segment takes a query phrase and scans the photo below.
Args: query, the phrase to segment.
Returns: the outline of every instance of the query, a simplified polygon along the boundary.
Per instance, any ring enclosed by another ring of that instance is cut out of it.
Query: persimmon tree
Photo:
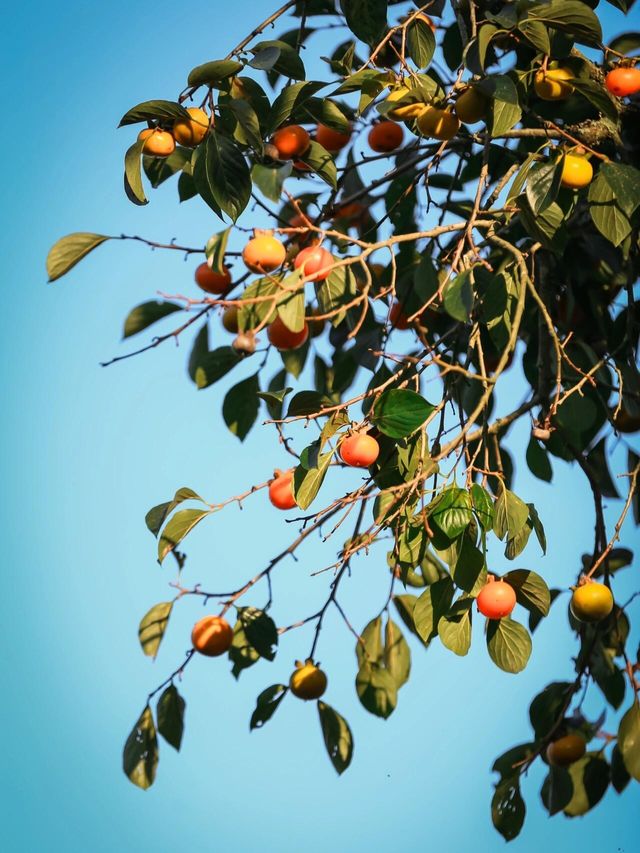
[[[616,574],[632,562],[632,553],[619,542],[627,515],[639,520],[640,452],[629,437],[640,430],[640,379],[636,362],[640,315],[633,294],[640,267],[640,71],[636,66],[640,34],[626,31],[605,45],[595,0],[388,2],[384,0],[292,0],[273,12],[225,56],[192,69],[179,96],[136,104],[123,115],[123,137],[144,125],[125,153],[124,191],[135,205],[146,205],[148,190],[175,179],[179,201],[209,208],[223,223],[214,235],[196,234],[193,247],[127,235],[71,234],[54,244],[46,265],[52,282],[105,241],[130,240],[197,259],[191,291],[135,306],[124,322],[126,339],[162,320],[170,329],[108,365],[176,340],[189,342],[188,376],[200,390],[233,373],[238,378],[222,400],[222,419],[241,442],[259,421],[290,466],[213,504],[186,486],[147,512],[146,525],[158,541],[157,561],[176,560],[171,600],[154,605],[139,623],[141,650],[155,658],[173,609],[196,597],[210,613],[195,624],[190,652],[149,696],[124,748],[124,772],[143,789],[153,784],[158,760],[158,734],[179,750],[186,704],[177,687],[195,654],[227,655],[236,678],[248,667],[273,660],[284,641],[305,663],[279,665],[282,680],[261,692],[249,721],[252,729],[265,725],[288,695],[317,703],[323,740],[335,769],[341,774],[352,760],[353,738],[347,721],[323,700],[328,678],[316,664],[325,614],[336,608],[355,647],[355,688],[365,710],[386,719],[410,673],[410,649],[440,642],[455,655],[467,654],[474,630],[497,667],[515,676],[528,664],[534,632],[556,598],[565,607],[578,646],[568,649],[567,680],[544,685],[530,703],[531,739],[500,754],[491,809],[494,826],[508,840],[518,835],[526,815],[520,781],[534,761],[549,765],[540,796],[550,814],[581,815],[597,804],[610,785],[620,794],[631,779],[640,780],[639,657],[628,647],[630,602],[616,599]],[[526,466],[541,481],[550,482],[553,464],[568,462],[594,499],[595,539],[579,547],[574,591],[554,589],[535,571],[518,567],[497,578],[487,553],[498,546],[515,562],[531,539],[545,553],[544,520],[526,494],[518,496],[509,430],[521,420],[529,426]],[[269,500],[297,529],[291,544],[233,589],[220,592],[197,577],[186,580],[184,541],[192,530],[229,506]],[[288,626],[278,620],[277,568],[318,532],[338,554],[325,571],[327,594],[321,609]],[[363,582],[357,560],[389,576],[389,593],[367,625],[354,626],[339,600],[342,584]],[[586,690],[596,689],[620,720],[612,733],[582,713]],[[505,373],[516,360],[522,372],[520,401],[495,399]],[[330,482],[337,465],[362,469],[353,489],[337,495]],[[314,55],[315,36],[328,29],[337,45],[330,56]],[[614,528],[607,530],[603,500],[621,500]],[[627,463],[612,470],[612,441],[627,447]],[[256,209],[271,227],[251,234]],[[608,0],[622,14],[634,0]],[[305,64],[324,71],[309,81]]]

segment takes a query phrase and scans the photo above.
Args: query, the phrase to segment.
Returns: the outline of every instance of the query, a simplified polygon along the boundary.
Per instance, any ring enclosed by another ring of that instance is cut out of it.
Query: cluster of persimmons
[[[384,116],[370,127],[368,142],[373,152],[390,155],[402,145],[404,137],[403,122],[412,121],[423,136],[447,142],[459,132],[461,123],[473,124],[487,118],[491,100],[474,83],[462,89],[453,106],[412,100],[415,91],[403,82],[390,91]],[[149,127],[140,133],[144,154],[157,157],[168,157],[177,144],[194,148],[204,139],[211,121],[207,113],[200,108],[188,108],[189,118],[176,119],[171,130]],[[612,612],[614,601],[608,586],[583,577],[571,596],[571,611],[575,618],[586,623],[600,622]],[[280,269],[288,258],[286,246],[270,233],[257,232],[243,248],[242,259],[251,272],[267,276]],[[197,621],[192,632],[192,647],[203,655],[213,657],[226,653],[233,643],[233,628],[224,616],[208,615]],[[277,129],[268,144],[267,153],[274,159],[293,162],[295,168],[304,171],[310,168],[301,160],[311,145],[311,134],[300,125],[292,124]],[[510,616],[516,604],[516,591],[506,582],[490,575],[477,597],[477,610],[490,621]],[[570,68],[556,64],[536,71],[533,82],[535,93],[544,101],[566,100],[574,91],[574,74]],[[368,468],[377,460],[380,448],[375,438],[364,432],[353,432],[341,439],[338,450],[341,461],[349,467]],[[297,662],[289,683],[291,693],[304,700],[319,699],[327,688],[327,675],[310,659],[305,662]],[[333,255],[318,244],[300,250],[293,261],[295,269],[311,281],[320,282],[328,277],[334,263]],[[565,188],[580,189],[588,185],[593,178],[593,168],[582,150],[563,152],[561,183]],[[546,756],[551,765],[567,766],[584,756],[586,741],[579,733],[570,733],[551,741]],[[267,327],[268,342],[282,351],[298,348],[308,339],[313,318],[307,317],[302,331],[293,332],[277,316]],[[620,64],[606,75],[605,84],[609,92],[618,98],[640,92],[640,69]],[[195,270],[195,281],[202,290],[215,296],[223,296],[232,286],[231,273],[225,266],[221,272],[214,271],[205,261]],[[285,472],[276,471],[268,489],[270,502],[278,509],[289,510],[295,507],[293,469]],[[315,130],[314,139],[332,155],[339,153],[351,141],[351,131],[342,133],[319,123]],[[222,323],[229,332],[238,333],[238,309],[232,305],[224,310]],[[399,303],[393,303],[390,314],[391,326],[408,328]],[[432,27],[432,22],[423,14],[423,19]],[[292,226],[305,225],[292,220]]]

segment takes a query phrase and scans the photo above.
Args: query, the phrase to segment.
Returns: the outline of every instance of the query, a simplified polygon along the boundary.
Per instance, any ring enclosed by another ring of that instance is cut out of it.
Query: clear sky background
[[[317,653],[331,679],[326,699],[350,720],[356,753],[350,770],[338,779],[325,754],[315,708],[288,698],[265,729],[249,735],[248,720],[260,689],[287,678],[293,661],[309,649],[310,632],[288,633],[275,663],[261,663],[233,681],[226,660],[194,660],[180,689],[187,701],[186,731],[180,755],[163,743],[156,785],[145,793],[133,787],[121,773],[121,747],[149,692],[179,663],[188,645],[191,623],[203,613],[198,600],[181,601],[155,665],[140,654],[137,623],[150,604],[167,599],[172,568],[159,568],[144,520],[146,510],[186,484],[216,502],[263,478],[288,461],[267,429],[255,429],[243,446],[227,431],[220,414],[221,392],[237,378],[197,393],[184,371],[188,348],[169,346],[104,370],[98,362],[127,349],[118,341],[127,310],[160,291],[191,293],[194,262],[129,243],[104,245],[65,280],[47,286],[43,260],[52,241],[73,230],[135,234],[200,246],[221,224],[199,200],[179,207],[174,186],[161,188],[146,208],[133,207],[122,193],[122,157],[135,132],[115,128],[126,108],[148,98],[175,98],[192,66],[222,56],[277,4],[268,0],[183,4],[134,2],[41,4],[28,0],[4,17],[0,53],[7,90],[3,112],[5,214],[0,240],[5,295],[0,320],[0,372],[3,391],[3,593],[0,601],[3,669],[3,792],[0,800],[3,846],[6,851],[241,851],[402,850],[493,851],[504,845],[489,823],[493,757],[530,736],[526,713],[531,697],[551,680],[571,678],[575,644],[566,622],[565,603],[557,604],[537,633],[527,671],[515,678],[494,668],[486,653],[479,619],[470,656],[460,660],[435,643],[426,653],[413,644],[413,675],[386,723],[365,713],[354,694],[354,641],[334,612],[328,616]],[[218,587],[237,586],[281,549],[293,532],[259,494],[241,512],[233,508],[202,526],[189,541],[186,580]],[[575,579],[580,554],[592,545],[593,515],[587,483],[556,460],[553,485],[541,485],[519,464],[516,491],[539,507],[551,546],[545,559],[532,543],[515,564],[540,571],[552,585],[566,587]],[[535,768],[524,782],[529,817],[513,851],[569,849],[631,851],[637,841],[638,787],[619,797],[613,792],[585,819],[548,818],[538,802],[542,774]],[[327,575],[311,579],[309,573],[332,562],[339,543],[313,544],[275,575],[276,617],[281,625],[314,612],[326,595]],[[379,610],[389,584],[383,552],[354,562],[353,578],[345,584],[341,602],[360,629]],[[637,584],[637,567],[620,575],[615,594],[625,601]],[[609,33],[634,28],[603,3]],[[522,397],[515,368],[502,399],[505,407]],[[522,458],[527,424],[513,432],[514,456]],[[586,704],[594,718],[604,705],[594,690]],[[494,545],[492,564],[499,573],[507,564]],[[335,485],[339,490],[359,476],[347,471]],[[632,545],[638,534],[628,523],[623,544]],[[610,520],[620,505],[610,501]]]

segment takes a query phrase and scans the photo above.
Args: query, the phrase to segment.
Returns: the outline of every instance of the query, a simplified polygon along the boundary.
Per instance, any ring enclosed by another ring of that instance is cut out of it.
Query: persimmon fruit
[[[224,273],[219,273],[212,270],[208,263],[204,262],[196,268],[194,279],[199,287],[204,291],[211,294],[218,295],[224,293],[231,286],[231,276],[227,267],[223,267]]]
[[[583,736],[572,732],[549,743],[546,752],[546,757],[551,766],[566,767],[578,761],[586,753],[586,742]]]
[[[417,125],[421,134],[435,138],[441,141],[447,141],[453,138],[458,132],[460,128],[460,119],[450,110],[430,106],[421,113],[417,120]]]
[[[490,619],[500,619],[510,615],[516,604],[516,595],[513,587],[504,581],[495,580],[488,580],[487,584],[481,589],[477,597],[477,606],[480,613]]]
[[[316,129],[315,136],[317,142],[330,153],[335,154],[339,152],[349,144],[352,134],[350,129],[348,133],[343,133],[330,128],[323,124],[318,124]]]
[[[574,92],[574,88],[570,81],[574,78],[573,70],[567,68],[559,67],[554,69],[540,70],[536,73],[534,80],[534,89],[536,93],[542,100],[553,101],[566,99]]]
[[[319,699],[326,691],[328,680],[326,674],[309,658],[304,664],[300,661],[296,661],[296,667],[290,678],[289,685],[292,693],[296,697],[306,701],[315,700]]]
[[[267,235],[258,235],[250,240],[245,246],[242,253],[243,260],[248,269],[255,273],[267,273],[272,272],[281,266],[286,258],[286,250],[283,244],[273,236]]]
[[[226,331],[235,334],[237,334],[239,330],[239,325],[238,321],[239,309],[234,305],[226,307],[222,315],[222,324]]]
[[[345,464],[351,467],[366,468],[373,464],[378,457],[380,451],[379,444],[373,436],[363,433],[354,433],[343,440],[339,447],[340,456]]]
[[[208,130],[209,124],[209,117],[205,111],[199,108],[190,107],[186,109],[190,119],[183,118],[179,118],[175,120],[172,131],[174,138],[178,144],[188,147],[196,147],[204,138]]]
[[[311,141],[309,133],[299,125],[288,125],[277,130],[274,134],[271,140],[272,144],[277,148],[281,159],[286,160],[294,159],[301,156],[308,150]]]
[[[268,338],[271,344],[281,351],[285,351],[297,349],[305,343],[309,336],[309,328],[306,321],[302,330],[297,332],[291,331],[278,315],[274,321],[269,324],[267,331]]]
[[[570,189],[579,189],[583,188],[589,184],[593,177],[593,167],[586,157],[573,154],[565,154],[562,161],[561,186]]]
[[[329,276],[334,260],[333,255],[325,249],[319,246],[311,246],[300,251],[296,257],[294,263],[295,268],[301,271],[302,275],[307,276],[314,276],[309,280],[314,282],[323,281]]]
[[[381,121],[373,126],[370,131],[368,137],[368,142],[371,149],[377,153],[389,153],[395,151],[402,143],[404,136],[403,128],[395,122],[391,121]]]
[[[605,85],[609,92],[618,97],[625,97],[640,92],[640,68],[630,67],[617,67],[609,72],[606,76],[605,81]]]
[[[227,620],[220,616],[209,615],[202,618],[193,627],[191,636],[192,644],[195,650],[201,654],[211,657],[222,655],[230,648],[233,640],[233,629]]]
[[[276,476],[270,483],[268,492],[271,503],[277,508],[283,510],[288,510],[296,506],[293,490],[293,470],[289,470],[285,472],[276,472]]]
[[[398,330],[406,330],[411,328],[411,324],[408,319],[408,318],[403,309],[403,305],[396,300],[391,307],[389,318],[392,326]]]
[[[606,618],[613,610],[614,600],[610,589],[604,584],[593,581],[588,581],[576,587],[571,598],[570,609],[575,618],[582,622],[599,622]]]
[[[139,141],[145,140],[142,149],[142,153],[151,156],[164,158],[172,154],[175,149],[175,140],[170,132],[157,128],[146,128],[141,131],[138,136]]]
[[[489,102],[487,98],[474,86],[468,86],[457,99],[455,103],[455,112],[460,121],[466,124],[472,124],[484,119],[487,113]]]

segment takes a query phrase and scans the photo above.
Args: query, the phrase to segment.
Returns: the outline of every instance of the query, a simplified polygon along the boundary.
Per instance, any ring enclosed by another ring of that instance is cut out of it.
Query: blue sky
[[[170,346],[103,371],[98,362],[126,350],[118,341],[128,308],[161,292],[190,292],[194,262],[131,244],[106,244],[59,284],[45,285],[44,258],[53,240],[74,230],[133,234],[199,245],[221,225],[200,201],[178,207],[173,187],[162,188],[145,209],[133,207],[122,193],[122,157],[133,131],[115,129],[124,109],[147,98],[175,96],[192,66],[221,56],[275,5],[265,0],[243,0],[231,16],[215,10],[221,4],[115,3],[107,8],[72,1],[57,7],[27,1],[3,22],[1,54],[14,105],[3,111],[5,220],[0,235],[6,295],[0,319],[4,402],[2,461],[5,480],[2,619],[4,676],[3,837],[9,851],[218,850],[315,851],[376,849],[478,851],[499,849],[503,843],[490,825],[491,762],[504,748],[528,738],[527,709],[530,698],[550,680],[570,677],[573,643],[561,605],[537,632],[530,666],[517,678],[498,671],[488,660],[477,621],[474,648],[463,660],[435,645],[425,653],[413,645],[413,674],[392,717],[386,723],[366,714],[355,697],[353,639],[331,612],[317,653],[331,678],[327,701],[347,716],[355,735],[355,763],[339,780],[324,753],[315,708],[288,699],[265,729],[249,735],[247,722],[260,689],[286,678],[293,661],[308,649],[309,633],[290,632],[275,663],[256,666],[235,683],[224,660],[194,660],[180,689],[187,700],[186,734],[180,755],[163,744],[156,786],[146,793],[132,787],[121,773],[121,748],[147,694],[181,659],[200,604],[182,601],[155,665],[139,653],[137,621],[151,604],[167,599],[170,573],[154,562],[154,542],[142,522],[147,509],[187,484],[214,502],[266,477],[287,460],[267,429],[256,429],[243,446],[229,433],[220,416],[221,391],[235,380],[198,394],[183,372],[188,348]],[[195,532],[189,546],[188,581],[232,586],[253,574],[288,541],[291,531],[259,495],[241,512],[232,508]],[[557,461],[553,486],[540,485],[520,464],[516,490],[539,507],[551,546],[545,559],[532,544],[516,563],[542,572],[552,585],[567,587],[575,577],[579,556],[592,542],[593,519],[588,490],[578,474]],[[635,834],[631,816],[638,805],[637,787],[619,798],[613,792],[584,820],[549,819],[539,805],[540,774],[534,769],[524,785],[530,812],[522,836],[510,846],[515,852],[554,848],[632,850]],[[311,543],[299,563],[288,563],[274,576],[278,622],[283,625],[314,611],[326,594],[326,575],[311,579],[309,573],[333,561],[336,546]],[[383,602],[388,580],[383,553],[358,561],[340,599],[356,625],[362,627]],[[626,572],[615,591],[621,601],[632,592],[634,572]],[[522,458],[527,425],[514,430],[511,445]],[[503,402],[520,398],[515,369]],[[595,718],[603,705],[592,692],[587,705]],[[612,33],[628,28],[607,13]],[[506,563],[494,546],[494,566],[500,572]],[[624,542],[631,545],[638,535],[628,524]]]

